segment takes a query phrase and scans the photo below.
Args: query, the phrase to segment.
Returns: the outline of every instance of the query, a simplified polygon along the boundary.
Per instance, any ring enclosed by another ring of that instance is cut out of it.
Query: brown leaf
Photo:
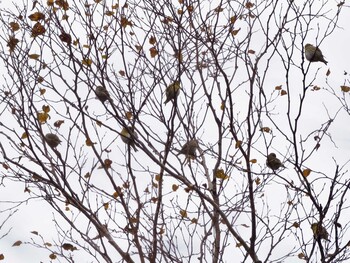
[[[59,128],[60,128],[60,127],[64,122],[64,120],[59,120],[55,122],[54,123],[54,127]]]
[[[306,169],[304,169],[303,172],[302,171],[304,177],[308,177],[310,174],[312,170],[308,168]]]
[[[153,58],[158,55],[158,49],[157,51],[156,47],[153,47],[149,49],[151,57]]]
[[[344,92],[349,92],[350,91],[350,87],[348,86],[341,86],[341,90]]]
[[[20,29],[20,25],[18,23],[14,22],[10,22],[9,24],[11,28],[12,31],[18,31]]]
[[[39,12],[36,12],[32,14],[27,17],[32,21],[46,20],[45,19],[45,15],[43,13]]]
[[[31,231],[30,233],[34,234],[35,235],[39,235],[38,231]]]
[[[13,36],[10,36],[8,42],[7,40],[7,45],[9,48],[10,53],[12,53],[17,45],[19,41],[18,39]]]
[[[20,246],[22,243],[23,242],[19,240],[15,242],[12,246]]]
[[[70,45],[72,41],[71,35],[67,33],[63,32],[60,36],[59,34],[59,37],[62,42],[68,43],[66,44]]]
[[[329,76],[331,72],[329,68],[326,73],[326,76]]]
[[[156,38],[153,36],[151,36],[149,40],[149,42],[152,46],[153,45],[156,43]]]
[[[242,143],[242,141],[241,140],[237,140],[235,146],[236,149],[240,147]]]
[[[31,37],[35,37],[34,38],[40,35],[42,35],[46,32],[46,28],[45,30],[44,26],[41,25],[40,22],[37,22],[33,27],[31,33]]]
[[[179,186],[175,184],[173,184],[172,187],[172,189],[174,192],[178,190]]]
[[[276,86],[275,89],[276,90],[281,90],[282,89],[282,85],[278,85],[280,86]]]
[[[180,215],[184,218],[188,217],[187,216],[187,211],[185,210],[180,210]]]
[[[249,51],[248,49],[248,54],[255,54],[255,51],[250,49]]]
[[[270,133],[271,131],[272,130],[268,127],[263,127],[259,130],[263,132]]]
[[[287,94],[287,91],[283,89],[283,91],[282,89],[280,95],[283,96]]]
[[[5,258],[3,254],[0,254],[0,260],[4,260],[4,258]]]
[[[57,258],[57,255],[54,253],[53,253],[49,255],[49,258],[53,260]]]
[[[64,243],[62,246],[62,247],[64,250],[68,250],[72,251],[77,250],[77,248],[71,244],[67,243]]]

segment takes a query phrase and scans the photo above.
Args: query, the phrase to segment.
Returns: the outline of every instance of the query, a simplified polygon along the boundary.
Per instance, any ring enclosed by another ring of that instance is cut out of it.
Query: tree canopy
[[[50,206],[49,211],[38,211],[46,216],[52,216],[57,233],[44,234],[45,228],[32,231],[33,239],[16,241],[15,246],[31,245],[28,249],[44,248],[52,262],[75,262],[82,254],[87,262],[233,262],[334,262],[347,262],[349,258],[349,156],[345,155],[349,135],[341,132],[349,115],[349,75],[345,71],[342,85],[332,75],[331,66],[337,63],[327,56],[332,36],[342,29],[339,20],[348,9],[345,2],[297,1],[218,1],[164,0],[124,1],[94,0],[88,1],[39,0],[21,2],[1,10],[1,43],[0,56],[6,70],[1,86],[0,158],[1,164],[0,187],[22,185],[23,199],[14,198],[1,212],[7,219],[4,225],[10,224],[16,210],[39,199]],[[312,44],[318,57],[312,53],[304,55],[306,44]],[[6,259],[6,251],[0,251],[1,256]]]

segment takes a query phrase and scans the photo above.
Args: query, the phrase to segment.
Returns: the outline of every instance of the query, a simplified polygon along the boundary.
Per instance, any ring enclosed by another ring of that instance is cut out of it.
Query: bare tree
[[[350,255],[347,249],[349,242],[348,162],[339,163],[328,149],[338,150],[330,131],[344,105],[339,104],[334,112],[328,104],[309,103],[320,89],[316,84],[327,79],[326,66],[304,59],[304,45],[310,42],[321,50],[325,41],[338,27],[338,20],[344,4],[287,1],[154,1],[150,0],[125,2],[48,0],[23,3],[1,11],[2,33],[1,57],[7,70],[1,90],[2,102],[1,139],[2,167],[2,182],[9,180],[24,184],[28,199],[35,197],[46,201],[55,212],[57,235],[49,245],[44,236],[38,233],[42,240],[30,242],[35,246],[48,249],[51,259],[60,258],[66,262],[75,262],[76,253],[86,253],[89,259],[98,262],[231,262],[233,257],[236,262],[346,262]],[[307,119],[309,108],[316,108],[320,118]],[[329,89],[335,101],[342,98],[336,91]]]

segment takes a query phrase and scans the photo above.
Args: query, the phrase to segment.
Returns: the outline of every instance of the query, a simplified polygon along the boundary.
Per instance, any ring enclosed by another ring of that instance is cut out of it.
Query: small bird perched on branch
[[[271,169],[274,171],[280,169],[278,168],[284,167],[284,166],[281,161],[277,158],[275,153],[270,153],[267,157],[266,161],[266,165]]]
[[[306,59],[311,62],[322,62],[326,64],[327,66],[328,61],[325,60],[323,55],[321,51],[318,47],[316,47],[311,44],[306,44],[304,50]]]
[[[123,127],[123,128],[120,134],[121,136],[122,141],[126,144],[130,145],[135,151],[138,151],[135,145],[135,141],[133,140],[138,138],[138,136],[136,132],[133,127],[129,126],[130,127]]]
[[[180,151],[177,155],[182,154],[184,154],[187,158],[194,159],[196,158],[196,151],[198,147],[198,141],[195,139],[193,139],[184,144]]]
[[[61,142],[61,141],[58,136],[52,133],[47,133],[45,136],[45,140],[50,147],[52,148],[56,148]]]
[[[181,88],[180,83],[179,81],[175,81],[167,87],[165,91],[166,99],[164,103],[165,104],[166,104],[171,100],[175,99],[179,94]]]
[[[96,95],[99,100],[103,103],[107,100],[111,102],[113,101],[110,96],[110,95],[106,88],[102,86],[97,86],[95,90]]]
[[[311,226],[311,230],[312,228],[313,234],[315,239],[324,239],[328,241],[330,241],[328,237],[329,237],[329,235],[326,229],[319,223],[312,223]]]

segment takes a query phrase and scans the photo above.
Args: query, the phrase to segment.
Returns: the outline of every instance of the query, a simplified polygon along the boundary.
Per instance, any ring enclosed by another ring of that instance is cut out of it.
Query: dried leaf
[[[326,76],[329,76],[331,72],[329,68],[326,73]]]
[[[179,186],[175,184],[173,184],[172,187],[172,189],[174,192],[178,190]]]
[[[287,94],[287,91],[285,90],[281,90],[281,91],[280,95],[283,96]]]
[[[157,51],[156,47],[153,47],[149,49],[151,57],[153,58],[158,55],[158,49]]]
[[[282,89],[282,85],[278,85],[280,86],[276,86],[275,89],[276,90],[281,90]]]
[[[19,240],[15,242],[12,246],[20,246],[22,243],[23,242]]]
[[[304,169],[303,172],[302,171],[304,177],[308,177],[310,174],[312,170],[307,168],[308,169]]]
[[[57,258],[57,255],[54,253],[53,253],[49,255],[49,258],[53,260]]]
[[[348,86],[341,86],[341,90],[344,92],[349,92],[350,91],[350,87]]]
[[[11,28],[12,32],[13,30],[14,32],[19,30],[20,29],[20,25],[18,23],[14,22],[10,22],[9,24]]]
[[[156,38],[153,36],[151,36],[149,40],[149,42],[152,46],[153,45],[156,43]]]
[[[10,36],[8,42],[7,40],[7,45],[9,48],[10,53],[12,53],[17,45],[19,41],[18,39],[13,36]]]
[[[27,17],[32,21],[46,20],[45,19],[45,15],[43,13],[39,12],[36,12],[32,14]]]
[[[21,137],[21,139],[25,139],[29,137],[28,136],[27,132],[24,132]]]
[[[46,28],[45,30],[44,26],[41,25],[40,22],[37,22],[33,27],[31,33],[31,37],[35,37],[34,38],[40,35],[42,35],[46,32]]]
[[[261,182],[261,179],[259,177],[255,179],[256,186],[257,184],[258,186]]]
[[[64,122],[64,120],[59,120],[55,122],[54,123],[54,127],[59,128],[60,128],[60,127]]]
[[[109,203],[104,203],[103,205],[105,210],[108,210],[109,206]]]
[[[93,146],[94,143],[88,138],[87,138],[85,142],[87,146]]]
[[[225,180],[229,178],[230,177],[226,174],[225,173],[223,169],[218,169],[217,171],[216,169],[215,176],[215,177],[220,179]]]
[[[236,149],[240,147],[242,143],[242,141],[238,140],[237,139],[235,146]]]
[[[30,233],[34,234],[35,235],[39,235],[38,231],[31,231]]]
[[[296,228],[299,228],[300,226],[301,225],[297,222],[294,222],[292,226]]]
[[[88,59],[83,59],[82,62],[83,65],[87,66],[91,66],[92,64],[92,60],[87,58]]]
[[[77,248],[71,244],[67,243],[64,243],[62,246],[62,247],[64,250],[68,250],[72,251],[77,250]]]
[[[187,211],[185,210],[180,210],[180,215],[184,218],[188,217],[187,216]]]
[[[268,127],[263,127],[259,130],[263,132],[270,133],[271,131],[272,130]]]
[[[250,162],[254,164],[257,163],[257,159],[251,159]]]
[[[255,54],[255,51],[253,50],[248,50],[248,54]]]

